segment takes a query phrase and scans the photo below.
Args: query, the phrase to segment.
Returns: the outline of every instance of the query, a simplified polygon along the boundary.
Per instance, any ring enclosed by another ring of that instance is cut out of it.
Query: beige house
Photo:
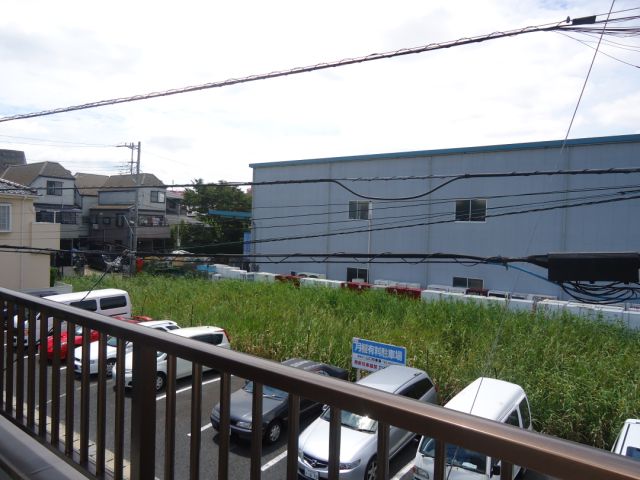
[[[0,287],[16,290],[39,289],[49,287],[49,278],[50,254],[37,253],[37,249],[58,249],[60,244],[60,223],[37,223],[34,202],[37,198],[36,193],[27,187],[4,179],[0,179]]]

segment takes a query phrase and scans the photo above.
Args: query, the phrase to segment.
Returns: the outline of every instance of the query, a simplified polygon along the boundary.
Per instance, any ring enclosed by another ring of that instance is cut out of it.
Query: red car
[[[60,338],[60,359],[65,359],[68,351],[68,334],[66,331],[61,333]],[[53,334],[47,338],[47,359],[52,360],[54,355],[53,340]],[[75,328],[74,345],[78,346],[82,345],[82,326],[76,326]],[[99,338],[99,332],[95,330],[90,330],[90,342],[97,341]],[[44,345],[40,348],[43,349]]]
[[[66,331],[61,333],[60,340],[60,359],[62,360],[66,359],[68,348],[68,335]],[[134,316],[130,318],[122,316],[115,316],[116,319],[135,323],[151,320],[151,317],[143,316]],[[75,329],[74,346],[82,346],[82,327],[77,325]],[[54,355],[53,348],[53,334],[47,338],[47,359],[52,360]],[[99,340],[99,332],[95,330],[90,330],[90,343]]]

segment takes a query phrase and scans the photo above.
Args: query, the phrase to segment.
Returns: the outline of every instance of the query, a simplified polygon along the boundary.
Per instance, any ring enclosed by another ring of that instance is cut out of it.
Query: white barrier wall
[[[541,311],[550,314],[558,314],[565,312],[582,317],[624,325],[631,329],[640,329],[640,307],[633,305],[627,307],[611,305],[594,305],[563,301],[534,294],[511,293],[500,291],[491,291],[489,296],[473,295],[467,295],[465,289],[441,285],[429,285],[427,289],[421,291],[421,300],[426,302],[439,301],[457,301],[482,305],[495,305],[502,306],[512,311],[531,312]],[[233,279],[246,281],[267,282],[274,282],[277,274],[266,272],[249,272],[233,267],[215,264],[215,273],[209,272],[209,279],[213,281],[224,279]],[[300,285],[311,287],[340,288],[346,282],[317,278],[303,277],[299,279]],[[379,290],[390,287],[407,288],[419,288],[419,284],[397,282],[389,280],[376,280],[371,288]]]

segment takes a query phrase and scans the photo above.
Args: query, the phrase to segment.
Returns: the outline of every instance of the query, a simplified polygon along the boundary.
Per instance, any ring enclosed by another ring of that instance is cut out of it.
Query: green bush
[[[439,386],[440,400],[443,404],[477,376],[490,376],[521,384],[529,395],[536,431],[603,448],[609,448],[625,418],[636,417],[640,412],[640,370],[636,367],[640,352],[640,335],[623,327],[567,315],[550,316],[461,303],[414,301],[375,291],[357,293],[339,289],[295,288],[288,284],[248,283],[237,281],[210,282],[204,279],[155,277],[141,274],[133,278],[107,277],[100,286],[122,288],[130,291],[135,313],[176,320],[183,326],[212,324],[224,327],[229,332],[234,349],[277,361],[294,356],[306,357],[350,368],[352,336],[406,347],[408,364],[428,371]],[[73,278],[75,290],[90,288],[96,279]]]

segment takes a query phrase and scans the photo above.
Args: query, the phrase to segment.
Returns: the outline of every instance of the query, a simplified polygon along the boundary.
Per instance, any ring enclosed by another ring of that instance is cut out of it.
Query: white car
[[[640,460],[640,419],[626,419],[616,440],[612,449],[612,452],[620,455],[627,456],[636,460]]]
[[[342,410],[341,417],[339,468],[340,479],[375,480],[377,471],[377,422],[371,418]],[[411,398],[424,403],[437,403],[437,391],[432,380],[424,371],[414,368],[392,364],[385,369],[377,371],[358,381],[360,385]],[[309,480],[328,479],[329,435],[330,408],[326,408],[322,415],[303,431],[299,438],[298,467],[298,478]],[[414,433],[392,426],[389,432],[389,459],[395,455],[415,437]]]
[[[109,336],[107,340],[106,353],[106,370],[107,376],[111,375],[112,370],[116,363],[117,349],[117,344],[118,338]],[[180,328],[178,324],[171,320],[153,320],[136,323],[139,325],[151,328],[167,331],[175,330]],[[99,342],[90,342],[89,365],[89,373],[93,375],[98,373]],[[74,372],[80,374],[82,371],[82,347],[79,347],[74,350]],[[126,342],[125,347],[127,353],[132,350],[132,346],[131,342]]]
[[[444,408],[469,414],[528,430],[532,429],[530,408],[527,396],[522,387],[516,384],[493,378],[481,377],[468,385],[449,401]],[[489,457],[482,453],[451,444],[446,444],[446,472],[445,477],[449,480],[487,480],[500,477],[501,462],[497,459]],[[435,439],[423,435],[420,441],[414,463],[413,474],[414,480],[428,480],[434,478],[433,474],[435,459]],[[522,471],[521,466],[513,465],[513,479]]]
[[[230,348],[229,338],[226,332],[223,328],[212,326],[201,326],[197,327],[188,327],[170,331],[173,334],[192,339],[201,341],[224,348]],[[162,352],[157,352],[157,369],[155,386],[157,391],[161,391],[166,386],[167,372],[167,354]],[[176,360],[176,379],[184,378],[191,375],[192,371],[192,363],[184,359],[178,357]],[[124,373],[125,381],[125,388],[132,388],[132,374],[133,352],[128,352],[125,357],[125,369]],[[113,373],[115,376],[117,367],[118,366],[114,366]],[[203,367],[203,371],[210,370],[208,367]]]

